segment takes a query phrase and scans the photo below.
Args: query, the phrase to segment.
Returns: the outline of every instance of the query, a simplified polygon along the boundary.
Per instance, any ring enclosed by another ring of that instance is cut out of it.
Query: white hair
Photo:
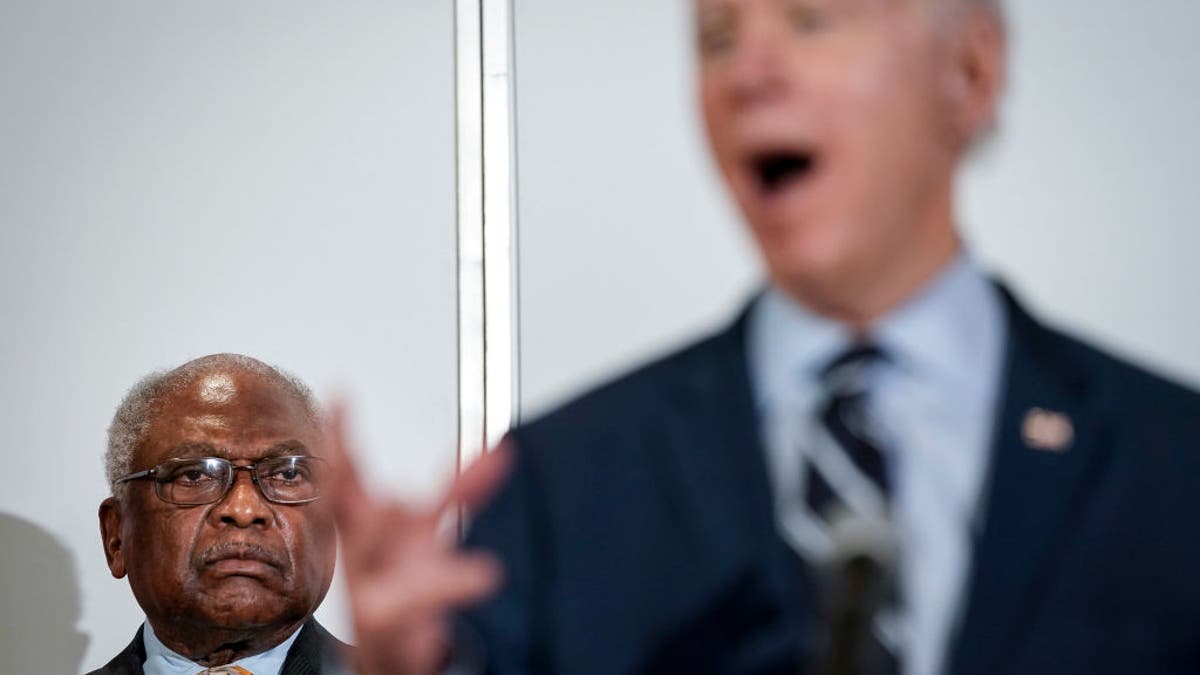
[[[132,472],[132,466],[135,450],[149,427],[150,422],[164,396],[181,390],[201,377],[219,371],[234,370],[256,374],[275,382],[304,405],[310,419],[315,424],[321,424],[321,414],[319,406],[309,387],[296,376],[251,357],[237,354],[214,354],[190,361],[174,369],[157,371],[145,376],[132,387],[122,400],[107,431],[107,449],[105,455],[106,476],[113,494],[117,493],[117,479]]]

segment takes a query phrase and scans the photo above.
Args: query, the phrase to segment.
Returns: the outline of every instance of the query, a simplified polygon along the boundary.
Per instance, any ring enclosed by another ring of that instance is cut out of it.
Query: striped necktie
[[[825,575],[824,636],[819,672],[828,675],[889,675],[901,671],[893,640],[881,633],[881,613],[895,610],[898,605],[893,572],[894,538],[890,525],[891,480],[886,455],[872,435],[867,407],[869,370],[885,356],[872,344],[857,344],[838,356],[823,370],[822,379],[826,394],[818,415],[824,438],[823,451],[807,455],[803,467],[804,502],[812,520],[833,543],[834,555],[819,565]]]
[[[250,671],[239,666],[220,666],[218,667],[212,667],[201,671],[196,675],[254,675]]]
[[[824,369],[822,379],[826,389],[826,400],[819,413],[820,422],[840,457],[826,461],[824,469],[811,458],[805,464],[805,501],[810,512],[820,520],[832,525],[832,519],[843,513],[874,517],[886,517],[891,493],[891,481],[888,474],[886,457],[869,432],[866,406],[868,368],[883,355],[876,347],[868,344],[854,346],[837,357]],[[830,467],[842,466],[837,482],[831,477]]]

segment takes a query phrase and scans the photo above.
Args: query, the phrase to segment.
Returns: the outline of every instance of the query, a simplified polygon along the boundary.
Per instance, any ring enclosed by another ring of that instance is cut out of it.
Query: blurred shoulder
[[[1150,417],[1164,421],[1172,420],[1182,423],[1200,423],[1200,392],[1184,383],[1073,335],[1055,329],[1045,328],[1048,339],[1055,343],[1063,358],[1071,361],[1073,366],[1087,373],[1089,382],[1107,407],[1119,410],[1132,417]]]
[[[568,441],[590,443],[629,434],[661,422],[665,412],[677,407],[699,391],[718,385],[723,373],[744,368],[745,352],[743,345],[744,313],[731,324],[672,350],[610,379],[516,427],[510,436],[522,450],[549,442]]]

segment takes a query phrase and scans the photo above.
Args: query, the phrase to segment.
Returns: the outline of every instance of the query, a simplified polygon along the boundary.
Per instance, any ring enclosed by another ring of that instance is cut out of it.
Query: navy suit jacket
[[[477,515],[466,544],[495,551],[506,567],[506,582],[499,595],[464,618],[486,649],[492,673],[564,673],[574,675],[648,672],[743,673],[801,672],[810,648],[802,636],[814,603],[794,556],[776,532],[769,482],[748,375],[744,313],[732,327],[608,384],[510,433],[517,452],[514,474],[490,506]],[[948,650],[946,672],[952,675],[1200,673],[1200,396],[1040,325],[1005,294],[1010,329],[1000,407],[962,614]],[[1064,453],[1030,448],[1022,438],[1022,421],[1033,407],[1066,414],[1074,424],[1074,440]]]
[[[469,529],[467,544],[494,551],[504,563],[507,581],[496,597],[463,618],[485,645],[491,672],[500,674],[799,673],[810,650],[804,635],[814,602],[800,579],[796,559],[776,531],[766,465],[747,373],[744,314],[730,328],[619,379],[511,432],[517,453],[514,475]],[[1009,332],[1000,406],[962,613],[950,644],[946,670],[951,675],[1200,673],[1200,396],[1038,324],[1006,292]],[[1033,407],[1066,414],[1074,424],[1074,442],[1061,454],[1026,446],[1021,422]]]
[[[344,651],[350,648],[327,632],[315,619],[310,618],[304,625],[288,652],[279,675],[320,675],[327,670],[327,666],[340,669]],[[130,644],[107,664],[87,675],[143,675],[143,664],[147,660],[142,628],[139,628]]]

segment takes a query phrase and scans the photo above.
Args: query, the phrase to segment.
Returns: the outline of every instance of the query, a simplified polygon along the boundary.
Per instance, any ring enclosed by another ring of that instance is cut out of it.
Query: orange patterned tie
[[[254,675],[250,671],[238,666],[221,666],[219,667],[212,667],[199,672],[197,675]]]

